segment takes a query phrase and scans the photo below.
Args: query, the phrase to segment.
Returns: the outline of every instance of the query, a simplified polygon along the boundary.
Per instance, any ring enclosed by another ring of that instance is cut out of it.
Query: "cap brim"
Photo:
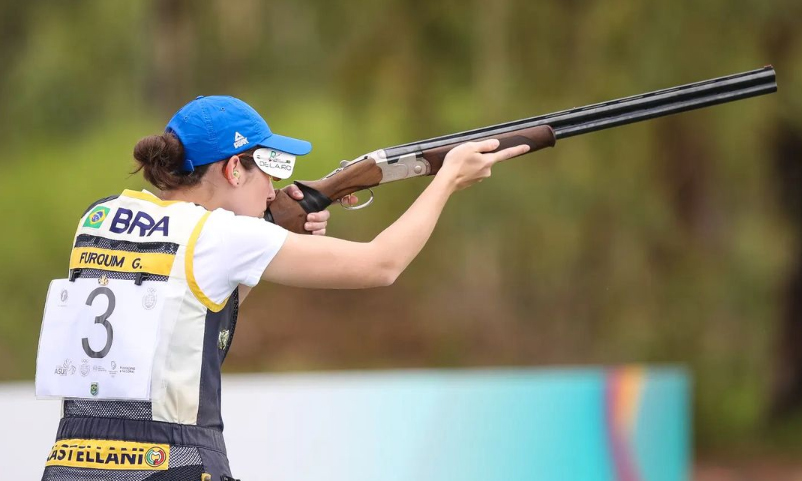
[[[300,156],[308,154],[311,151],[312,147],[311,143],[306,141],[293,138],[273,133],[273,134],[257,144],[260,146],[279,150],[293,155]]]

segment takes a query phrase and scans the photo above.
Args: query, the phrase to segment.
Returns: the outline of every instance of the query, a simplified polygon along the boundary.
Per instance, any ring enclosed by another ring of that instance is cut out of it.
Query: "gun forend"
[[[472,139],[472,141],[479,141],[489,139],[498,139],[500,143],[498,148],[494,150],[494,152],[521,145],[527,145],[531,148],[526,152],[529,153],[549,147],[553,147],[556,143],[556,139],[554,131],[549,125],[541,125],[510,132],[490,134],[479,138]],[[464,141],[457,138],[457,142],[422,151],[420,155],[432,166],[429,174],[434,174],[441,168],[446,155],[452,149]]]

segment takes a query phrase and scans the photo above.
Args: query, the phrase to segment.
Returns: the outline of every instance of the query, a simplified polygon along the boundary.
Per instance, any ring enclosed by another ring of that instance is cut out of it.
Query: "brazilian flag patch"
[[[92,211],[87,217],[84,223],[83,222],[83,227],[95,228],[99,228],[107,217],[110,209],[106,207],[99,206],[92,210]]]

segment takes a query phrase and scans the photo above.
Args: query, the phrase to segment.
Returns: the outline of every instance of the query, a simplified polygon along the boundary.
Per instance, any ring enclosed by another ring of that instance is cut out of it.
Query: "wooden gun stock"
[[[311,234],[304,229],[307,214],[324,210],[333,202],[355,192],[378,185],[382,179],[382,172],[374,158],[367,156],[365,158],[353,163],[346,168],[334,172],[328,176],[315,181],[295,181],[294,183],[303,192],[304,196],[303,200],[297,201],[281,190],[276,192],[276,198],[270,205],[265,216],[266,220],[270,221],[292,232],[303,234]]]

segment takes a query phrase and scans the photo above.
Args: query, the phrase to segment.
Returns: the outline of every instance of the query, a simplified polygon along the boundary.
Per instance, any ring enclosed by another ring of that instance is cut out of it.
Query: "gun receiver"
[[[447,135],[377,150],[343,164],[321,180],[293,182],[304,192],[304,199],[297,202],[280,190],[266,213],[265,219],[296,233],[307,233],[303,228],[307,213],[323,210],[336,200],[352,193],[386,183],[416,177],[436,174],[448,152],[457,145],[465,142],[495,138],[500,141],[499,150],[526,143],[530,148],[529,153],[548,147],[553,147],[557,140],[650,119],[776,92],[777,86],[773,66],[759,69],[576,108]]]

